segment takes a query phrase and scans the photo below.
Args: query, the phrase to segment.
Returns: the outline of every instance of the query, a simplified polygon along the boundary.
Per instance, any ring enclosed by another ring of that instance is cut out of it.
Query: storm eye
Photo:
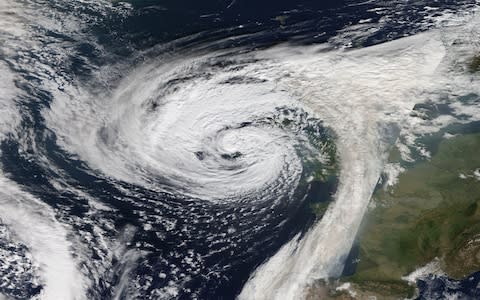
[[[199,160],[203,160],[205,157],[205,153],[202,151],[198,151],[194,153]]]
[[[227,153],[221,154],[221,156],[223,159],[230,160],[234,160],[242,156],[242,153],[238,151],[231,153]]]

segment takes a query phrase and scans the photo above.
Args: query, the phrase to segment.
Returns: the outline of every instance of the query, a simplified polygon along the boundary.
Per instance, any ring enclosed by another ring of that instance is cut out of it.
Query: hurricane
[[[372,197],[385,175],[392,185],[403,168],[388,162],[392,146],[405,161],[430,158],[429,151],[417,139],[452,124],[476,122],[480,116],[476,103],[446,98],[480,93],[475,74],[461,72],[461,65],[479,50],[477,3],[473,1],[368,2],[345,1],[320,8],[304,8],[258,13],[257,20],[242,11],[234,19],[229,15],[244,8],[240,0],[222,4],[222,13],[199,13],[188,26],[175,23],[167,14],[190,14],[163,4],[112,1],[0,0],[0,298],[16,299],[307,299],[316,283],[344,277],[358,233]],[[453,114],[430,120],[414,112],[419,103],[442,105],[446,100]]]

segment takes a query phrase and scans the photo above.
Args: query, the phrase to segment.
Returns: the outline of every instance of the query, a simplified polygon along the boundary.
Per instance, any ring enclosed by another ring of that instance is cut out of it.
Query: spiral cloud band
[[[301,143],[293,133],[280,129],[273,119],[279,115],[278,107],[298,108],[300,103],[296,102],[285,92],[276,87],[276,83],[268,78],[268,70],[262,70],[264,64],[254,65],[233,60],[224,62],[234,65],[226,70],[220,70],[213,64],[214,58],[204,57],[149,65],[135,71],[119,84],[120,88],[110,95],[71,95],[71,101],[58,97],[52,109],[46,113],[50,128],[55,128],[66,148],[108,175],[125,181],[166,190],[183,191],[186,195],[207,199],[229,198],[261,193],[288,193],[288,188],[294,186],[302,171],[301,161],[296,153],[295,144]],[[68,126],[77,115],[83,115],[74,127]]]

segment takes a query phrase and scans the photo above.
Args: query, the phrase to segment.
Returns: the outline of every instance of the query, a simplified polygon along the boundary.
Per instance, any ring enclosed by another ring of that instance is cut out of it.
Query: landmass
[[[417,269],[437,259],[442,271],[452,278],[460,279],[480,269],[480,133],[456,136],[442,141],[431,160],[420,163],[400,175],[398,184],[389,189],[381,189],[376,192],[372,200],[374,208],[367,213],[360,234],[360,252],[356,274],[346,279],[356,285],[359,290],[369,290],[401,298],[412,296],[412,287],[402,278]]]

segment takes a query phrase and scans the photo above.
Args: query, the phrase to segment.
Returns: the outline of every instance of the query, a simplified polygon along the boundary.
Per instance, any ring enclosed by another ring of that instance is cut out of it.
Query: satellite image
[[[480,51],[480,2],[476,0],[99,0],[0,0],[0,300],[99,300],[172,299],[225,300],[480,299]]]

